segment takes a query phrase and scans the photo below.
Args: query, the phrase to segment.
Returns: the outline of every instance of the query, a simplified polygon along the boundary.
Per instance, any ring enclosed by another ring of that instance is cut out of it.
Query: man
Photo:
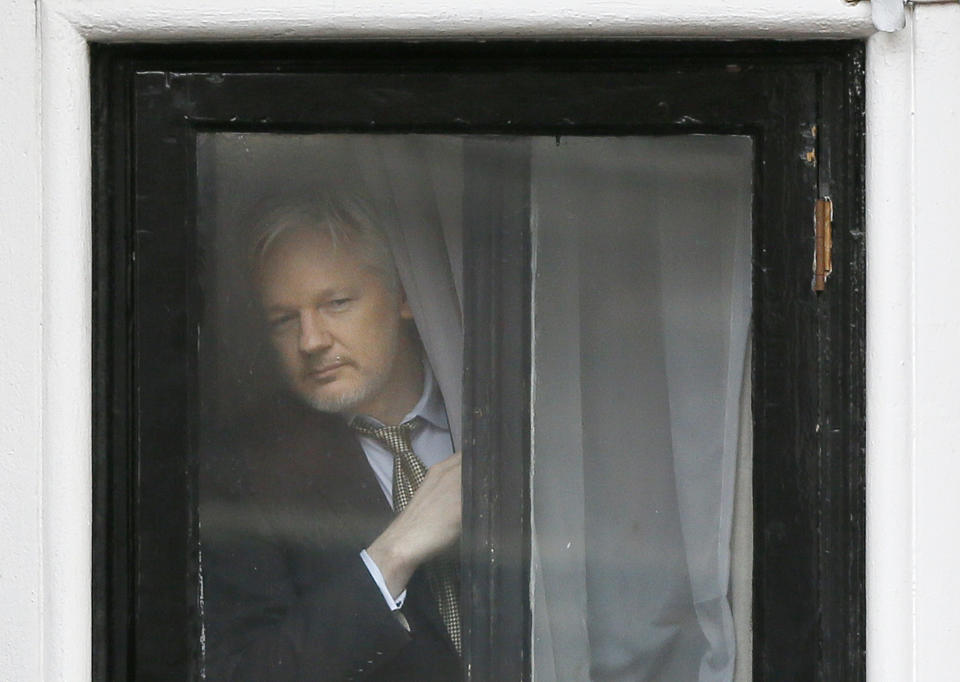
[[[344,200],[321,198],[271,211],[259,221],[252,270],[270,341],[289,395],[269,401],[270,406],[244,426],[234,443],[211,449],[201,476],[201,529],[205,671],[209,680],[459,680],[459,625],[455,547],[460,531],[460,455],[453,450],[443,402],[422,349],[383,234],[359,206]]]

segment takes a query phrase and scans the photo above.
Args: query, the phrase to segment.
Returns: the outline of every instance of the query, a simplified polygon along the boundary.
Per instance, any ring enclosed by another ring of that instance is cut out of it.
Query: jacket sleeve
[[[412,639],[390,610],[358,553],[352,548],[312,547],[309,537],[282,539],[259,521],[241,525],[241,530],[220,529],[202,534],[202,604],[205,646],[204,667],[206,680],[238,682],[329,680],[362,680],[399,653]]]

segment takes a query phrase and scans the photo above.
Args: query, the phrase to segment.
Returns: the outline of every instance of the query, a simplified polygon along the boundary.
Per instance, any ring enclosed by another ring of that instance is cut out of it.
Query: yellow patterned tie
[[[384,444],[394,456],[393,467],[393,485],[392,494],[394,511],[399,514],[407,505],[425,478],[427,469],[420,458],[414,453],[411,443],[411,435],[418,425],[419,419],[415,418],[399,425],[375,427],[356,419],[351,426],[359,433],[372,438]],[[459,654],[461,650],[461,630],[458,594],[459,578],[459,565],[457,561],[441,557],[426,564],[425,568],[431,589],[437,601],[439,611],[451,640]]]

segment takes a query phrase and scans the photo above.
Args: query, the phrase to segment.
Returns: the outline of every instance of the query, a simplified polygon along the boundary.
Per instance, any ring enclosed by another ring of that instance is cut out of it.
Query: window
[[[204,535],[215,517],[203,515],[206,424],[234,421],[209,416],[231,401],[249,334],[225,331],[224,308],[209,307],[240,267],[217,268],[229,261],[216,239],[231,238],[229,214],[268,176],[293,176],[296,156],[312,146],[328,157],[340,138],[353,156],[398,140],[420,151],[396,151],[386,180],[415,192],[418,173],[432,173],[459,187],[459,200],[433,209],[455,216],[463,232],[444,234],[446,248],[462,240],[463,404],[447,401],[447,414],[463,408],[463,516],[461,584],[462,659],[474,680],[547,679],[541,635],[550,610],[537,607],[537,588],[550,586],[549,520],[535,505],[565,505],[571,479],[583,485],[583,539],[587,632],[591,675],[614,680],[617,655],[634,666],[624,679],[659,679],[639,646],[603,649],[637,600],[674,593],[678,567],[700,679],[729,679],[730,635],[706,631],[725,620],[692,594],[705,579],[726,574],[729,564],[708,573],[693,564],[693,511],[682,481],[702,475],[699,449],[657,460],[665,501],[654,505],[638,482],[653,460],[628,473],[606,455],[631,447],[602,445],[602,436],[623,426],[636,411],[613,418],[611,396],[637,397],[629,373],[611,365],[609,325],[641,321],[636,338],[659,334],[660,372],[684,374],[709,343],[689,343],[718,308],[683,298],[690,272],[704,275],[697,291],[717,293],[694,251],[709,265],[715,249],[741,299],[752,288],[752,519],[752,607],[750,631],[753,679],[863,679],[863,273],[861,45],[835,44],[646,44],[330,45],[322,47],[99,48],[95,54],[96,110],[106,112],[97,130],[96,386],[96,666],[98,676],[189,680],[200,675],[206,658]],[[550,420],[562,395],[547,379],[571,368],[563,340],[572,327],[579,341],[582,452],[570,467],[581,480],[550,468]],[[823,292],[811,289],[816,206],[829,197],[833,207],[833,268]],[[630,259],[653,258],[625,221],[645,199],[659,201],[648,235],[669,258],[630,267]],[[746,312],[719,343],[730,386],[739,386],[734,349],[746,345]],[[643,532],[618,573],[608,577],[595,559],[623,546],[635,522]],[[672,374],[655,389],[668,402],[696,394],[697,381]],[[267,147],[250,175],[223,160],[244,147]],[[572,266],[592,278],[578,289],[578,322],[566,327]],[[613,188],[616,178],[636,178],[644,171],[658,179],[642,192]],[[733,511],[728,493],[726,527],[702,540],[727,548]],[[618,606],[614,586],[632,573],[642,582]],[[649,349],[623,345],[614,355],[651,362]],[[705,200],[724,213],[715,230],[704,229]],[[740,392],[732,390],[714,409],[737,415]],[[657,267],[656,295],[637,296],[637,286]],[[745,228],[739,250],[725,237],[710,247],[704,240]],[[657,428],[679,428],[673,448],[692,430],[660,417]],[[724,583],[711,593],[721,611],[730,604]],[[632,499],[640,501],[618,527],[616,512]],[[735,462],[736,448],[726,447],[717,462]],[[675,301],[656,314],[646,301]],[[264,175],[264,157],[283,163]],[[639,561],[655,545],[657,562]],[[651,422],[631,425],[646,437]],[[411,158],[433,159],[415,169]]]

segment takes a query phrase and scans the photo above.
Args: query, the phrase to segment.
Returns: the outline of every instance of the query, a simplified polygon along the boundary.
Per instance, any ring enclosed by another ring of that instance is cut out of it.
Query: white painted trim
[[[275,40],[366,38],[586,37],[791,38],[865,37],[874,32],[868,3],[851,5],[839,0],[672,0],[556,0],[486,0],[480,3],[463,0],[396,0],[386,5],[382,0],[285,0],[268,4],[258,0],[172,0],[165,2],[154,0],[47,0],[44,5],[55,8],[84,38],[93,41],[204,40],[244,39]]]
[[[44,567],[44,680],[90,680],[91,654],[92,459],[91,454],[91,302],[92,298],[90,104],[89,72],[86,42],[64,17],[41,6],[42,102],[43,263],[44,273],[43,320],[44,411],[43,416],[43,473],[42,504]]]
[[[867,664],[869,681],[909,682],[914,679],[913,632],[913,590],[915,585],[913,543],[914,366],[913,203],[914,168],[912,129],[913,41],[912,20],[898,33],[878,33],[868,41],[866,98],[867,272]]]
[[[960,518],[960,300],[960,3],[953,5],[922,5],[914,10],[913,206],[914,316],[914,435],[913,468],[915,489],[913,539],[916,626],[913,633],[916,679],[924,682],[957,677],[957,645],[960,640],[960,585],[955,577],[960,559],[957,525]]]
[[[43,305],[42,361],[44,394],[42,432],[27,423],[19,447],[24,451],[23,480],[37,489],[18,492],[18,520],[28,529],[42,509],[42,546],[26,554],[27,572],[42,559],[42,593],[29,596],[42,620],[42,680],[83,680],[90,678],[90,345],[91,341],[89,92],[86,41],[158,41],[258,39],[431,38],[511,37],[858,38],[873,34],[868,2],[851,6],[840,0],[560,0],[493,0],[481,3],[458,0],[400,0],[388,6],[378,0],[279,1],[267,7],[252,0],[40,0],[42,46],[34,59],[42,61]],[[946,41],[933,23],[926,25],[930,54],[915,46],[912,24],[900,34],[871,37],[868,50],[868,669],[871,682],[932,682],[943,678],[934,667],[918,675],[918,656],[934,661],[951,653],[944,637],[957,632],[948,628],[925,644],[939,624],[955,625],[956,616],[936,609],[937,582],[917,584],[920,575],[936,581],[949,563],[933,543],[938,533],[943,544],[955,536],[947,513],[953,497],[941,492],[919,507],[926,515],[921,535],[916,528],[915,498],[933,489],[940,466],[953,475],[951,448],[942,448],[952,419],[940,418],[943,387],[930,364],[918,376],[917,345],[931,349],[934,364],[951,357],[935,334],[938,306],[917,304],[918,298],[947,285],[960,287],[958,279],[913,276],[944,247],[952,247],[943,193],[957,195],[955,173],[937,177],[915,153],[913,120],[916,62],[931,59]],[[941,88],[934,77],[923,79],[920,141],[926,155],[947,126],[960,129],[955,120],[935,112],[940,101],[960,112],[960,104],[946,94],[960,76],[960,65],[941,63]],[[20,662],[6,649],[0,650],[0,679],[32,679],[39,657],[28,651]],[[26,348],[41,335],[28,313],[18,349],[29,374],[37,362]],[[938,457],[918,451],[918,429],[940,427],[927,441]],[[40,247],[27,217],[20,234],[31,253]],[[959,342],[956,312],[948,316],[947,342]],[[41,281],[40,266],[21,266],[27,282]],[[918,460],[928,489],[914,493]],[[916,236],[920,217],[938,230]],[[18,185],[29,205],[33,180]],[[28,148],[24,155],[27,172],[37,167]],[[912,13],[955,9],[940,6],[917,8]],[[42,488],[39,462],[29,446],[42,450]],[[41,580],[28,577],[21,583],[28,591]],[[951,597],[952,614],[960,613],[958,599]],[[27,293],[18,311],[34,300]],[[29,123],[17,128],[31,136]],[[936,564],[920,552],[927,547]],[[3,206],[5,220],[15,212]],[[919,592],[924,610],[917,615]],[[4,252],[0,265],[12,261]]]

